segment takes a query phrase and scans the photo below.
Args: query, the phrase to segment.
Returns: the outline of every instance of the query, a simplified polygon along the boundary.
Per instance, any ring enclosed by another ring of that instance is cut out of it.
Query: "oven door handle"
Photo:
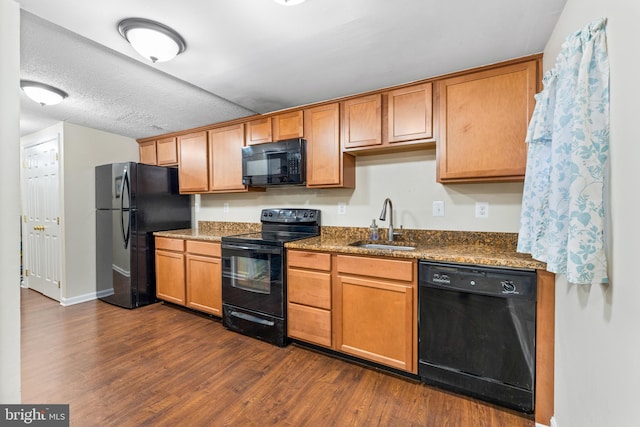
[[[281,247],[268,247],[259,245],[245,244],[238,245],[226,243],[222,243],[222,249],[235,250],[245,250],[254,251],[259,253],[276,254],[280,254],[282,249]]]

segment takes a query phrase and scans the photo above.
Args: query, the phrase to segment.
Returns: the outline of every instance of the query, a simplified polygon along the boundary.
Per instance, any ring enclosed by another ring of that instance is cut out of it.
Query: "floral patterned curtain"
[[[536,259],[547,263],[547,270],[559,274],[565,274],[569,283],[588,284],[608,282],[604,239],[605,215],[603,191],[609,146],[609,68],[606,41],[606,18],[600,18],[566,39],[552,69],[545,74],[543,91],[536,95],[536,105],[529,127],[526,140],[529,146],[517,252],[529,253]]]

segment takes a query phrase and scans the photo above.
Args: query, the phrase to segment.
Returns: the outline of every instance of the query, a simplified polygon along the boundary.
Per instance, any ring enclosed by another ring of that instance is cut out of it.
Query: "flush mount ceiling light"
[[[118,22],[118,30],[122,36],[126,39],[139,54],[155,63],[167,61],[186,50],[186,44],[183,38],[174,30],[167,26],[157,22],[141,18],[128,18]]]
[[[306,0],[273,0],[277,3],[283,5],[290,6],[294,6],[302,3]]]
[[[55,87],[42,83],[26,80],[20,80],[20,86],[27,96],[34,101],[39,103],[43,106],[48,105],[54,105],[59,103],[64,99],[68,97],[67,93]]]

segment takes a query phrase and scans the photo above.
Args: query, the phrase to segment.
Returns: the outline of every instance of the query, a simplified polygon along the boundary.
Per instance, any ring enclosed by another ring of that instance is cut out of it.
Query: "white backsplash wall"
[[[361,156],[356,159],[356,189],[309,189],[302,187],[268,188],[266,192],[233,194],[209,194],[200,196],[200,208],[193,214],[198,221],[219,221],[258,222],[260,209],[277,207],[308,208],[320,209],[322,213],[322,225],[365,227],[370,226],[372,218],[378,218],[385,198],[391,198],[394,209],[394,222],[396,227],[402,225],[406,228],[424,229],[509,232],[518,232],[523,183],[450,184],[444,185],[436,183],[435,173],[436,169],[435,149],[410,152]],[[475,218],[475,202],[489,202],[489,218]],[[432,203],[437,200],[444,202],[445,217],[432,217]],[[338,208],[341,203],[345,203],[346,213],[338,214]],[[388,227],[388,221],[376,221],[381,228]],[[228,203],[228,212],[224,211]]]

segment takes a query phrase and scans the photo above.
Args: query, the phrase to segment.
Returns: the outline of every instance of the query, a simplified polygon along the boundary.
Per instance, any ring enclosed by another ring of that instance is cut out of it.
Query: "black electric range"
[[[286,242],[313,237],[320,235],[321,211],[312,209],[264,209],[261,213],[262,231],[222,237],[222,280],[223,324],[229,329],[281,346],[288,345],[286,329],[286,254],[284,246]]]

